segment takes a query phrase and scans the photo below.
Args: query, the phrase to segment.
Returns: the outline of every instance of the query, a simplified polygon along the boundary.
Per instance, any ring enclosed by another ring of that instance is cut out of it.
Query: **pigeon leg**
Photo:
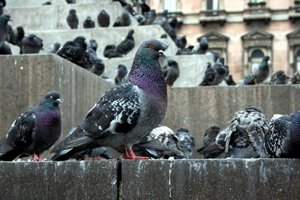
[[[125,158],[123,159],[127,159],[142,160],[146,160],[150,159],[148,157],[136,156],[131,148],[126,148],[123,156]]]
[[[43,161],[43,158],[38,154],[33,154],[32,159],[35,161]]]

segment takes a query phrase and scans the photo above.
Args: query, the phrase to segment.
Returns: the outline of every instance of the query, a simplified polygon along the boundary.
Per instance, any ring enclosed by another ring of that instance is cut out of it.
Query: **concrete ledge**
[[[0,188],[1,186],[0,193],[1,199],[11,199],[18,200],[27,199],[36,200],[71,199],[78,200],[85,199],[89,200],[100,199],[117,199],[118,194],[117,189],[117,161],[111,161],[91,162],[78,161],[78,162],[36,162],[0,162]]]
[[[7,6],[8,8],[13,7],[24,7],[39,6],[43,6],[41,5],[47,1],[49,1],[53,4],[51,5],[67,5],[66,1],[64,0],[25,0],[27,1],[21,0],[9,0],[11,1],[7,1]],[[96,3],[100,1],[96,0],[76,0],[76,4],[83,4]],[[112,1],[110,0],[101,0],[102,3],[109,3]]]

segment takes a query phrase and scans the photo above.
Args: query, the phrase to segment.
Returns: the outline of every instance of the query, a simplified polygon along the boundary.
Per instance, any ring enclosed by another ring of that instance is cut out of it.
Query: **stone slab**
[[[161,160],[139,161],[122,161],[122,199],[151,199],[155,200],[166,199],[242,199],[248,200],[257,199],[297,199],[300,195],[299,187],[300,179],[300,174],[299,170],[300,165],[300,161],[296,159],[235,159],[206,160],[201,159],[197,160],[179,160],[171,161]]]
[[[38,200],[51,200],[68,199],[79,200],[84,199],[88,200],[101,199],[108,199],[113,200],[118,198],[117,181],[117,161],[109,160],[111,161],[83,161],[51,162],[0,162],[0,193],[1,199],[8,199],[21,200],[25,199]]]

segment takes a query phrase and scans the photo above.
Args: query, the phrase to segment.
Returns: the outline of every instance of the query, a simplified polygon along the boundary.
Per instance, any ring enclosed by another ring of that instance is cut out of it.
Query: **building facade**
[[[193,45],[197,43],[197,38],[204,36],[208,38],[210,49],[215,50],[221,54],[225,59],[235,80],[241,79],[250,72],[253,67],[259,63],[262,57],[266,55],[271,56],[270,63],[273,71],[283,70],[289,75],[298,70],[300,73],[300,0],[147,0],[150,6],[160,12],[166,9],[183,24],[177,31],[179,36],[186,35],[189,45]]]

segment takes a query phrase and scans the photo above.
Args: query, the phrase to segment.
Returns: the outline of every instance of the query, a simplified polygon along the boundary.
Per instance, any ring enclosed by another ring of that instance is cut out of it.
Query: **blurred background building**
[[[272,71],[283,70],[289,75],[300,69],[300,0],[148,0],[147,3],[158,12],[165,10],[169,11],[170,15],[176,17],[182,25],[176,30],[179,36],[187,35],[188,45],[193,45],[197,43],[197,39],[206,36],[209,42],[209,49],[217,51],[224,57],[230,68],[230,70],[236,80],[241,79],[256,65],[260,62],[263,56],[268,55],[271,57],[270,62]]]

